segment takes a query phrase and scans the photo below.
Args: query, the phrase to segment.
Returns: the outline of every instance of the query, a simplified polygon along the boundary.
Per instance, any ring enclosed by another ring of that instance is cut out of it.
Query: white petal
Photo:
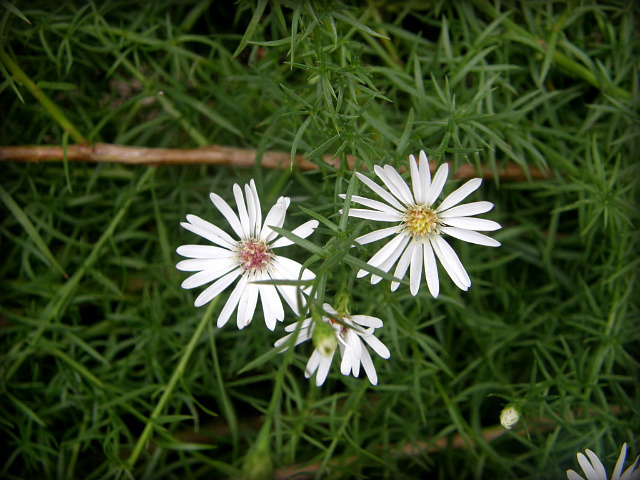
[[[308,378],[316,371],[320,363],[322,356],[319,351],[315,349],[309,359],[306,366],[305,371],[305,377]]]
[[[176,265],[176,269],[183,271],[191,272],[215,269],[220,265],[220,259],[190,259],[181,261]]]
[[[362,353],[361,362],[364,370],[371,384],[375,386],[378,380],[376,371],[369,353],[365,348]]]
[[[599,477],[595,469],[587,459],[582,453],[578,453],[577,458],[580,465],[588,480],[606,480],[606,476],[604,477]],[[597,462],[600,463],[601,468],[602,466],[598,458],[596,457]],[[587,453],[591,452],[587,449]]]
[[[574,471],[573,470],[569,470],[565,473],[567,473],[567,476],[568,480],[585,480],[585,479]]]
[[[223,276],[231,271],[235,269],[239,269],[237,262],[229,260],[212,260],[212,262],[216,262],[212,267],[192,275],[183,281],[181,285],[182,289],[190,289],[199,287],[216,279]]]
[[[423,202],[422,197],[422,187],[420,181],[420,175],[417,163],[416,162],[415,157],[411,154],[409,157],[410,170],[410,174],[411,178],[413,191],[415,202],[419,204]]]
[[[621,480],[640,480],[640,470],[636,471],[634,471],[640,457],[637,457],[633,465],[632,465],[625,471],[620,479]]]
[[[279,256],[274,256],[273,263],[274,270],[270,273],[273,280],[299,280],[302,265],[285,257]],[[298,294],[300,287],[293,285],[278,285],[277,289],[295,314],[298,315],[300,310],[301,305],[298,305]],[[315,278],[315,274],[306,268],[302,273],[301,280],[310,280]],[[303,302],[304,304],[304,295],[302,297]],[[304,291],[309,289],[304,289]]]
[[[262,223],[262,219],[261,206],[254,180],[252,179],[250,182],[250,187],[253,194],[254,208],[256,217],[255,222],[255,235],[259,235]]]
[[[414,203],[410,191],[407,197],[405,190],[409,191],[406,184],[400,176],[400,183],[392,172],[394,172],[399,176],[393,167],[389,167],[390,169],[380,167],[379,165],[374,166],[374,171],[387,187],[390,192],[399,200],[406,205],[410,205]],[[405,185],[403,190],[401,185]]]
[[[386,359],[390,358],[390,352],[386,346],[376,337],[373,335],[362,336],[362,338],[381,358]]]
[[[239,215],[239,217],[243,232],[242,238],[248,238],[252,236],[250,225],[250,220],[248,214],[246,205],[242,191],[241,187],[237,184],[234,184],[233,191]]]
[[[247,284],[247,277],[242,275],[236,286],[230,295],[226,303],[217,320],[217,325],[219,329],[225,325],[236,308],[241,297]]]
[[[228,249],[207,245],[183,245],[176,249],[177,253],[182,256],[195,259],[214,259],[229,258],[235,253]]]
[[[406,246],[410,241],[411,237],[407,236],[403,236],[403,240],[393,252],[380,264],[377,267],[387,273],[390,269],[396,262],[404,250]],[[372,273],[371,281],[372,285],[378,283],[382,278]]]
[[[402,214],[404,210],[400,211],[384,203],[364,197],[358,196],[352,196],[351,201],[379,211],[390,213],[392,215]],[[344,199],[347,196],[344,194],[340,194],[339,196]]]
[[[624,443],[617,461],[612,474],[612,480],[619,480],[622,470],[626,456],[627,449],[627,445],[628,444]]]
[[[363,175],[359,173],[356,173],[357,177],[366,185],[377,194],[391,205],[397,209],[401,211],[405,209],[395,198],[395,197],[374,182]]]
[[[239,329],[242,329],[250,323],[254,314],[257,303],[259,291],[258,285],[250,283],[248,279],[248,283],[240,300],[237,315],[237,325]]]
[[[260,238],[268,242],[277,237],[277,233],[269,227],[274,226],[279,228],[283,225],[290,199],[287,197],[280,197],[280,198],[268,213],[265,219],[264,224],[260,233]]]
[[[402,280],[410,264],[414,249],[416,248],[416,244],[414,242],[410,242],[408,246],[404,252],[397,265],[393,276]],[[400,284],[399,282],[391,282],[391,290],[394,291],[397,289]]]
[[[423,245],[423,256],[425,272],[425,276],[430,293],[435,298],[437,298],[439,294],[439,283],[438,272],[433,249],[430,242],[425,242]]]
[[[320,223],[316,220],[311,220],[306,222],[295,229],[291,232],[301,238],[305,238],[309,236],[315,229]],[[291,245],[294,243],[285,237],[281,237],[271,244],[271,248],[277,248]]]
[[[274,285],[266,284],[259,284],[259,291],[266,324],[269,329],[273,331],[277,321],[282,321],[284,318],[284,310],[280,298]]]
[[[340,368],[341,374],[347,376],[350,374],[353,366],[353,362],[354,354],[349,348],[345,348],[342,353],[342,358]]]
[[[321,386],[325,382],[334,354],[333,352],[329,357],[326,357],[321,354],[319,354],[321,357],[320,362],[316,376],[316,386]]]
[[[323,303],[323,310],[328,314],[337,316],[337,312],[332,306],[327,303]],[[325,320],[328,321],[330,320]]]
[[[238,268],[219,279],[203,291],[196,299],[193,306],[199,307],[207,303],[223,291],[241,274],[242,270]]]
[[[303,330],[309,328],[313,324],[313,320],[312,318],[308,318],[304,320],[303,320],[301,325],[299,330]],[[285,331],[288,332],[294,332],[297,328],[297,326],[299,322],[295,322],[285,327]]]
[[[349,216],[359,218],[370,220],[382,221],[391,222],[395,222],[402,221],[402,214],[398,213],[382,212],[373,210],[361,209],[349,209]]]
[[[590,460],[593,467],[598,478],[605,480],[607,479],[606,471],[603,465],[597,456],[592,451],[587,449],[586,452]]]
[[[447,163],[443,163],[439,168],[434,176],[433,181],[431,184],[426,202],[427,206],[431,206],[439,196],[446,182],[449,168]]]
[[[189,223],[182,222],[180,226],[216,244],[226,248],[233,248],[238,243],[231,236],[216,226],[207,221],[200,218],[195,215],[188,214],[186,218]]]
[[[407,184],[397,171],[396,169],[389,165],[385,165],[384,169],[388,176],[396,187],[400,192],[402,196],[408,203],[412,205],[416,203],[412,193]]]
[[[481,201],[477,202],[474,202],[454,207],[446,211],[437,214],[440,218],[444,219],[456,217],[470,216],[488,212],[494,207],[493,203],[486,201]]]
[[[431,180],[430,165],[427,158],[425,152],[421,149],[419,156],[419,165],[420,181],[422,192],[422,202],[425,202],[428,197],[428,193],[430,189],[431,184]]]
[[[450,218],[442,218],[442,222],[450,226],[464,229],[480,231],[494,231],[500,229],[501,225],[494,221],[480,218],[470,217],[454,217]]]
[[[493,247],[497,247],[501,245],[498,241],[480,233],[470,230],[463,229],[452,227],[441,227],[441,231],[453,237],[457,238],[466,242],[481,245]]]
[[[354,240],[357,244],[363,245],[385,238],[395,233],[399,232],[403,228],[400,226],[395,226],[377,230],[364,235],[359,237]]]
[[[227,203],[227,202],[218,195],[212,192],[210,194],[210,199],[216,208],[220,211],[227,220],[230,225],[238,237],[242,239],[243,238],[243,230],[240,221],[235,213]]]
[[[410,290],[412,295],[416,296],[419,290],[421,278],[423,267],[423,249],[421,244],[417,244],[414,248],[413,253],[411,260],[410,271]]]
[[[384,262],[390,255],[393,255],[396,250],[402,242],[406,237],[405,235],[399,234],[383,246],[367,263],[373,266],[377,266]],[[360,278],[369,274],[370,273],[362,268],[357,274],[357,278]]]
[[[376,328],[382,328],[383,324],[382,320],[376,317],[369,316],[363,315],[352,315],[350,318],[352,322],[356,323],[362,326]]]
[[[461,289],[466,291],[470,287],[471,282],[467,273],[454,250],[450,246],[442,237],[437,236],[431,239],[432,246],[438,258],[449,275],[456,285]]]
[[[256,214],[255,207],[256,209],[256,204],[253,197],[253,192],[250,186],[248,184],[244,186],[246,202],[249,220],[249,234],[251,237],[255,237],[259,228],[256,225]]]
[[[438,212],[443,211],[456,205],[465,199],[469,195],[473,192],[478,189],[482,182],[482,178],[475,178],[468,181],[460,187],[451,193],[447,196],[436,210]]]

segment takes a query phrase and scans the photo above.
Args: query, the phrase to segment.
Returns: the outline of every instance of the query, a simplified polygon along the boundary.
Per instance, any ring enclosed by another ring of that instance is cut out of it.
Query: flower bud
[[[268,443],[265,441],[258,441],[257,445],[252,450],[246,458],[244,462],[242,480],[271,480],[273,477],[273,463],[270,455]]]
[[[313,336],[313,342],[314,346],[323,356],[328,357],[334,353],[337,347],[337,338],[334,330],[330,323],[320,321],[315,324]]]
[[[502,426],[506,429],[510,429],[517,424],[520,418],[520,413],[516,407],[512,404],[505,406],[500,415],[500,422]]]

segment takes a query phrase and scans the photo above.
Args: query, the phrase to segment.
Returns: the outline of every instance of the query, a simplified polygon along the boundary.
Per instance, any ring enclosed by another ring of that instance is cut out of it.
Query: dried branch
[[[66,160],[72,162],[117,163],[155,165],[186,164],[203,164],[249,168],[255,165],[259,153],[255,150],[214,145],[191,149],[174,149],[137,147],[98,143],[94,145],[71,145],[66,148]],[[64,161],[64,149],[60,146],[0,146],[0,161],[29,162]],[[499,178],[503,181],[524,181],[528,179],[536,180],[550,178],[552,174],[530,167],[527,172],[517,164],[510,163],[498,171]],[[289,168],[291,160],[289,153],[274,151],[264,151],[259,158],[260,165],[265,168]],[[301,154],[294,157],[294,166],[303,171],[317,170],[318,166],[310,161]],[[479,174],[472,165],[462,165],[455,173],[455,178],[474,178]],[[341,160],[325,154],[322,158],[326,164],[335,168],[339,167]],[[494,173],[489,166],[483,165],[480,175],[484,178],[493,178]],[[355,157],[347,156],[348,169],[354,169]],[[437,163],[431,160],[431,171],[435,170]]]

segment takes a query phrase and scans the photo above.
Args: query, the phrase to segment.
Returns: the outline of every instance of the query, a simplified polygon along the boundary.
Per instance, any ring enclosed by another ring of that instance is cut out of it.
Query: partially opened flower
[[[448,164],[441,165],[432,179],[426,154],[421,150],[418,165],[413,155],[409,156],[412,190],[393,167],[387,165],[383,167],[375,166],[375,173],[386,186],[386,190],[360,173],[355,173],[361,181],[387,203],[359,196],[351,196],[351,201],[365,206],[371,209],[349,209],[349,216],[370,220],[394,223],[393,226],[373,231],[355,239],[360,244],[366,244],[394,235],[367,263],[386,272],[397,263],[393,276],[402,279],[410,266],[410,292],[415,296],[419,289],[423,269],[429,290],[434,298],[439,295],[439,280],[435,257],[437,257],[452,280],[459,288],[466,291],[471,286],[471,281],[458,256],[442,235],[447,235],[471,243],[495,247],[501,243],[477,231],[492,231],[502,228],[497,222],[472,216],[492,210],[492,202],[482,201],[457,205],[480,186],[482,180],[478,178],[470,180],[449,195],[436,208],[435,203],[442,191],[448,176]],[[357,274],[358,279],[370,273],[362,268]],[[372,275],[370,283],[375,284],[381,280],[380,276]],[[400,283],[392,282],[391,288],[394,292]]]
[[[184,228],[208,240],[216,245],[184,245],[177,248],[177,253],[190,259],[177,263],[176,268],[183,271],[197,272],[182,283],[182,288],[191,289],[212,282],[196,299],[194,304],[197,308],[207,303],[226,289],[238,278],[237,282],[217,320],[218,327],[223,327],[237,307],[237,326],[241,329],[250,323],[260,296],[266,325],[271,330],[275,329],[276,321],[284,320],[284,311],[279,293],[295,313],[299,314],[299,287],[292,285],[257,284],[253,282],[267,280],[310,280],[316,276],[297,262],[274,253],[274,249],[293,244],[290,240],[279,236],[271,227],[282,227],[290,200],[281,196],[268,213],[263,224],[260,203],[254,180],[244,187],[246,200],[239,185],[234,184],[233,189],[238,211],[238,216],[221,197],[214,193],[209,194],[211,201],[227,220],[238,239],[237,241],[220,228],[194,215],[186,215],[187,222],[180,223]],[[292,231],[301,238],[308,237],[319,224],[316,220],[310,220]]]
[[[596,454],[588,449],[586,451],[588,459],[581,453],[576,454],[578,461],[586,477],[586,480],[607,480],[607,475],[602,463]],[[614,468],[611,480],[640,480],[640,470],[635,470],[639,457],[637,457],[634,463],[623,473],[622,473],[627,451],[627,444],[625,443],[622,447],[619,457]],[[567,470],[567,476],[568,480],[585,480],[583,477],[572,470]]]
[[[377,374],[370,354],[365,346],[362,340],[381,357],[387,359],[391,356],[388,349],[374,334],[375,329],[382,327],[383,323],[379,318],[363,315],[340,315],[328,304],[323,305],[326,314],[318,324],[312,317],[286,326],[284,331],[293,332],[278,340],[275,344],[275,348],[287,347],[291,337],[297,330],[297,335],[294,346],[313,338],[315,348],[306,366],[305,373],[307,379],[316,372],[316,386],[322,385],[326,378],[337,346],[339,347],[342,359],[341,364],[341,373],[346,376],[352,374],[357,377],[362,366],[371,384],[377,385]]]

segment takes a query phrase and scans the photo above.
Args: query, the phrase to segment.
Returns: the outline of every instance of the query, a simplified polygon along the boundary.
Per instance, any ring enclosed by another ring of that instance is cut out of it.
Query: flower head
[[[298,299],[299,293],[298,287],[290,285],[257,284],[253,282],[265,280],[310,280],[316,276],[297,262],[274,253],[275,249],[292,244],[290,240],[279,236],[271,227],[282,227],[290,201],[288,197],[281,197],[268,213],[263,223],[260,203],[254,180],[244,187],[244,195],[239,185],[234,184],[233,189],[238,211],[238,216],[221,197],[214,193],[209,194],[211,201],[226,219],[237,236],[237,240],[215,225],[193,215],[186,215],[187,222],[180,223],[184,228],[208,240],[216,245],[184,245],[177,248],[177,253],[190,259],[177,263],[176,268],[183,271],[197,272],[182,283],[182,288],[191,289],[212,282],[196,299],[194,304],[197,308],[207,303],[239,279],[217,320],[218,327],[222,327],[237,308],[237,326],[241,329],[250,323],[260,297],[267,327],[273,331],[277,321],[284,320],[284,310],[278,292],[297,315],[299,311]],[[301,238],[309,236],[318,225],[317,220],[310,220],[292,231]]]
[[[520,418],[520,413],[517,408],[513,405],[507,405],[502,411],[500,415],[500,422],[502,426],[506,429],[510,429],[517,424]]]
[[[326,378],[336,350],[335,345],[326,337],[332,334],[337,341],[342,358],[341,365],[341,373],[346,376],[352,373],[356,378],[359,374],[361,364],[371,384],[377,385],[377,374],[371,356],[363,343],[363,339],[380,357],[387,359],[391,356],[388,349],[374,334],[375,329],[383,326],[382,321],[375,317],[360,315],[339,315],[329,304],[324,304],[324,309],[327,316],[321,316],[321,323],[317,323],[312,317],[287,326],[285,330],[292,333],[278,340],[275,344],[276,349],[287,345],[291,336],[296,332],[295,346],[313,337],[316,346],[306,366],[305,373],[307,379],[316,372],[316,386],[322,385]]]
[[[502,228],[499,224],[491,220],[476,218],[472,216],[492,210],[492,202],[482,201],[457,205],[480,186],[482,180],[478,178],[470,180],[446,197],[438,206],[433,205],[441,193],[448,175],[448,164],[441,165],[432,179],[426,154],[421,150],[418,164],[412,154],[409,158],[412,190],[393,167],[387,165],[383,167],[375,166],[374,171],[386,186],[386,190],[360,173],[355,173],[361,181],[387,203],[359,196],[352,196],[350,200],[371,209],[349,209],[349,216],[371,220],[395,223],[393,226],[373,231],[356,239],[359,244],[366,244],[394,235],[393,239],[381,248],[367,263],[386,272],[397,263],[393,276],[402,279],[410,266],[410,292],[415,296],[419,289],[423,269],[431,296],[437,297],[439,293],[438,272],[435,259],[437,257],[452,280],[459,288],[466,291],[471,286],[471,281],[458,256],[442,235],[447,235],[471,243],[494,247],[500,246],[499,242],[477,231],[492,231]],[[370,283],[375,284],[381,280],[380,276],[372,275]],[[369,274],[362,268],[356,275],[360,278]],[[392,282],[391,288],[394,292],[400,283]]]
[[[587,448],[586,452],[588,459],[581,453],[577,453],[577,459],[585,475],[587,480],[607,480],[607,475],[603,465],[596,454]],[[640,480],[640,470],[635,470],[639,457],[637,457],[634,463],[623,473],[621,473],[625,461],[627,450],[626,442],[622,447],[619,457],[614,468],[611,480]],[[568,480],[585,480],[584,478],[572,470],[567,470],[567,476]]]

